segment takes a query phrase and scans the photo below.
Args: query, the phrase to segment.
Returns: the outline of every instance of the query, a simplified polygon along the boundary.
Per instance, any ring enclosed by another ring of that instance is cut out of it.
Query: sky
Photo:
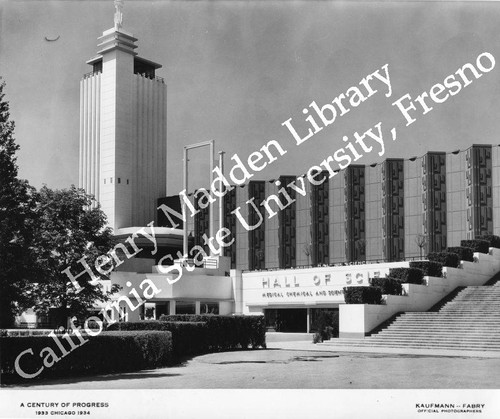
[[[300,175],[345,145],[343,137],[353,138],[355,132],[363,133],[380,122],[385,136],[385,155],[378,156],[378,146],[355,163],[370,164],[392,157],[408,158],[422,155],[429,150],[449,152],[476,144],[500,144],[500,4],[495,2],[431,2],[226,1],[126,1],[123,11],[123,29],[138,37],[138,55],[164,65],[157,73],[167,82],[167,195],[174,195],[182,189],[182,147],[186,145],[214,139],[216,151],[226,151],[226,170],[231,168],[230,156],[237,154],[245,163],[249,155],[271,140],[277,140],[286,153],[252,178],[269,180],[281,175]],[[65,188],[78,183],[79,107],[79,81],[91,68],[84,62],[96,54],[99,35],[113,26],[113,0],[99,1],[0,1],[0,74],[7,84],[6,94],[16,126],[16,139],[21,148],[18,154],[19,175],[38,188],[43,184],[56,188]],[[387,64],[393,93],[386,98],[387,88],[381,81],[374,81],[379,91],[298,146],[283,122],[290,118],[299,133],[306,133],[309,126],[301,110],[314,101],[321,107]],[[486,51],[497,59],[496,66],[443,103],[433,103],[433,110],[425,115],[415,110],[416,121],[408,127],[402,114],[392,103],[408,93],[414,98],[455,72],[466,63],[476,63],[476,58]],[[194,174],[190,188],[207,186],[208,163],[200,151],[191,155],[190,168]],[[388,137],[391,128],[398,130],[395,142]],[[60,38],[52,43],[44,38]]]

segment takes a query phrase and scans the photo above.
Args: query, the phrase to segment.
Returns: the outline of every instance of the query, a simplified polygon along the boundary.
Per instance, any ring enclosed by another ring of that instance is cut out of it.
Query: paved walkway
[[[321,351],[354,354],[352,353],[407,355],[436,356],[455,357],[490,358],[500,358],[500,352],[496,351],[467,351],[451,350],[429,349],[403,348],[366,347],[348,346],[350,345],[342,346],[330,345],[328,341],[320,344],[314,344],[309,341],[283,341],[279,342],[268,342],[268,348],[274,348],[294,350],[313,351]]]
[[[47,382],[31,382],[26,387],[32,389],[205,389],[227,388],[248,389],[384,389],[391,388],[404,389],[415,388],[430,389],[445,388],[449,389],[500,388],[500,376],[495,372],[500,371],[500,359],[426,356],[387,354],[335,352],[327,347],[306,342],[271,342],[267,350],[232,351],[198,356],[179,366],[138,372],[56,380]],[[8,386],[18,389],[22,386]]]

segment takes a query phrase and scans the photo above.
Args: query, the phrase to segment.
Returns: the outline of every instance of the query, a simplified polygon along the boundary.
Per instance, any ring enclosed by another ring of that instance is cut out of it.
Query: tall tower
[[[122,1],[115,0],[115,26],[103,33],[99,40],[97,55],[86,62],[92,66],[92,71],[84,76],[80,83],[80,141],[79,186],[95,196],[108,218],[108,224],[116,231],[122,228],[143,226],[156,219],[156,200],[166,194],[166,86],[162,78],[156,76],[155,72],[161,65],[140,57],[135,51],[137,38],[122,29]]]

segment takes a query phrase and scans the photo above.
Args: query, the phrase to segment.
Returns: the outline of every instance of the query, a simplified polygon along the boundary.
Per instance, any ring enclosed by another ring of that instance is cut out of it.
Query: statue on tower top
[[[114,0],[115,11],[114,18],[114,26],[115,30],[122,28],[123,19],[122,8],[123,10],[124,1],[122,0]]]

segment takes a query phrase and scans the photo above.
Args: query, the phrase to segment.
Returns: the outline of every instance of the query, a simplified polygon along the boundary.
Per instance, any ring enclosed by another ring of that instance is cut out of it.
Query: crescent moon
[[[45,36],[45,40],[51,42],[56,41],[60,38],[60,34],[59,36],[56,37],[58,38],[50,39]]]

